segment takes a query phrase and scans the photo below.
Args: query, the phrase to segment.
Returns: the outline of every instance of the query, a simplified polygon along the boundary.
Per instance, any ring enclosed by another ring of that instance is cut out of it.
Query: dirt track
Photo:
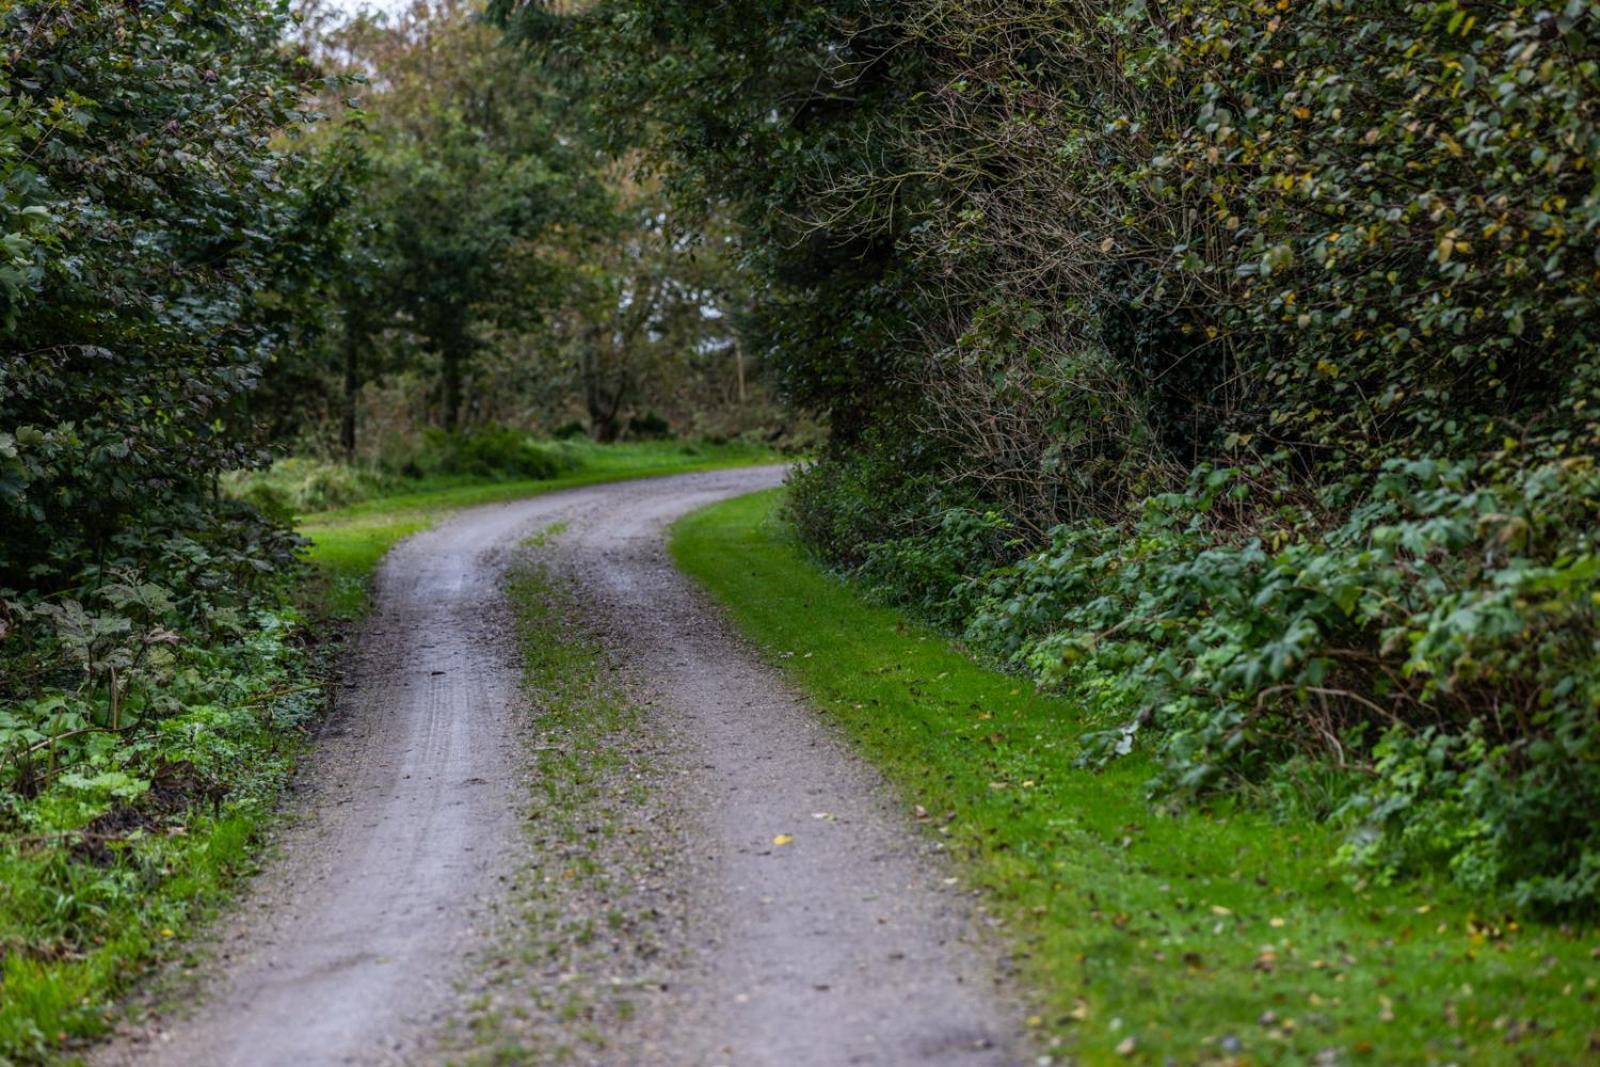
[[[350,662],[347,688],[305,773],[291,824],[240,909],[213,939],[218,961],[199,1010],[117,1041],[96,1058],[104,1064],[249,1065],[432,1062],[432,1038],[459,1007],[458,984],[483,947],[482,932],[528,848],[518,816],[526,802],[518,660],[499,590],[504,565],[523,536],[558,522],[567,524],[547,559],[574,582],[594,625],[614,646],[682,761],[673,802],[694,814],[688,890],[700,928],[687,931],[683,967],[637,1049],[613,1048],[607,1062],[766,1065],[1008,1063],[1009,1019],[996,1005],[990,954],[969,945],[970,923],[942,868],[878,779],[740,642],[666,557],[663,538],[670,521],[704,504],[778,483],[781,471],[765,468],[616,483],[467,511],[397,546],[379,572],[374,614]]]

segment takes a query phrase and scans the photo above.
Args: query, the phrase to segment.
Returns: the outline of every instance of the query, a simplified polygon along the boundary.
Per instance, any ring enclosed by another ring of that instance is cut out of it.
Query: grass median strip
[[[684,848],[681,826],[661,784],[670,755],[616,671],[610,652],[588,632],[575,592],[541,563],[535,553],[562,532],[559,524],[529,539],[525,557],[508,573],[507,596],[518,627],[530,713],[528,854],[511,899],[492,930],[493,953],[474,968],[461,1011],[439,1054],[451,1064],[615,1063],[611,1050],[632,1028],[656,1024],[665,1003],[675,945],[681,942],[685,903],[676,866]]]
[[[1600,1050],[1600,939],[1593,930],[1519,924],[1513,916],[1483,913],[1446,889],[1419,883],[1357,889],[1327,864],[1338,842],[1315,822],[1279,822],[1224,806],[1173,813],[1152,808],[1143,788],[1153,768],[1136,755],[1098,773],[1076,767],[1081,721],[1070,695],[1041,695],[1027,681],[984,669],[943,638],[861,598],[855,590],[802,557],[778,519],[779,494],[763,493],[714,506],[680,521],[671,546],[678,563],[726,604],[736,622],[891,779],[915,820],[947,841],[969,881],[1002,915],[1036,1014],[1029,1020],[1057,1056],[1077,1062],[1571,1063]]]

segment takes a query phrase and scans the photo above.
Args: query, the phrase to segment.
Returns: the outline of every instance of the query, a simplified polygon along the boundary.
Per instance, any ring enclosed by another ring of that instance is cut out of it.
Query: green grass
[[[253,868],[260,813],[245,810],[194,827],[192,835],[155,844],[141,859],[164,866],[170,874],[158,891],[111,904],[118,931],[78,957],[49,960],[34,959],[20,953],[7,956],[3,970],[3,995],[0,999],[0,1063],[39,1062],[72,1055],[73,1042],[99,1034],[113,1014],[106,1002],[108,992],[125,988],[132,977],[147,971],[151,963],[181,950],[180,934],[213,909],[243,872]],[[0,863],[0,874],[11,893],[19,898],[42,886],[53,886],[65,896],[84,889],[94,873],[63,880],[57,871],[42,871],[25,856],[7,855]]]
[[[764,448],[736,443],[722,445],[645,442],[608,445],[576,444],[571,447],[582,466],[574,472],[546,480],[463,483],[452,481],[367,500],[337,509],[301,516],[297,529],[312,542],[307,554],[324,579],[318,610],[334,618],[353,618],[365,610],[367,578],[387,551],[398,541],[428,527],[449,511],[471,506],[520,499],[564,489],[650,476],[722,469],[776,461],[778,455]]]
[[[672,545],[677,562],[727,605],[735,621],[893,781],[906,805],[927,809],[926,832],[943,834],[964,873],[1005,920],[1042,1042],[1079,1062],[1573,1063],[1593,1059],[1600,1044],[1600,937],[1593,931],[1517,923],[1510,915],[1477,913],[1471,902],[1424,884],[1357,890],[1328,865],[1338,841],[1322,826],[1224,810],[1160,814],[1144,798],[1151,765],[1135,755],[1098,774],[1075,766],[1082,721],[1070,696],[1040,695],[1028,682],[979,667],[946,640],[877,605],[802,557],[777,518],[778,494],[768,492],[718,505],[680,521]]]

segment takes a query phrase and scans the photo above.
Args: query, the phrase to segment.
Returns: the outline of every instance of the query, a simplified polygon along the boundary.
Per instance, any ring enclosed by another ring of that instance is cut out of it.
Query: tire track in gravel
[[[239,909],[210,940],[216,963],[200,1005],[189,1017],[160,1020],[105,1047],[95,1061],[110,1065],[381,1064],[431,1061],[434,1038],[459,1009],[458,986],[466,981],[527,847],[519,815],[526,802],[520,663],[500,588],[504,568],[522,537],[559,521],[567,527],[546,558],[580,593],[591,624],[612,645],[683,765],[672,771],[674,807],[689,813],[694,842],[684,865],[695,918],[680,954],[685,961],[648,1033],[620,1035],[608,1062],[696,1065],[1011,1064],[1012,1017],[995,991],[994,955],[977,944],[963,898],[942,884],[946,871],[875,774],[758,657],[666,557],[665,536],[671,521],[707,503],[778,484],[780,468],[757,468],[614,483],[465,511],[397,546],[378,571],[373,614],[350,659],[348,683],[302,776],[291,820]]]

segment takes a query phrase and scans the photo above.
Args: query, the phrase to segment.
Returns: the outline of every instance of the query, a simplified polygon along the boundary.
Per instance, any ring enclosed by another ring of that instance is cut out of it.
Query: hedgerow
[[[242,839],[285,770],[298,724],[320,703],[308,687],[313,665],[289,592],[300,574],[297,537],[220,492],[220,474],[263,458],[248,402],[276,347],[305,322],[303,297],[327,264],[316,235],[328,205],[317,193],[317,163],[281,151],[311,119],[306,94],[317,72],[280,45],[288,16],[275,5],[244,0],[207,5],[38,0],[0,9],[6,64],[0,82],[0,208],[6,237],[0,328],[0,871],[0,1061],[31,1061],[104,1024],[105,994],[190,906],[242,859]]]

